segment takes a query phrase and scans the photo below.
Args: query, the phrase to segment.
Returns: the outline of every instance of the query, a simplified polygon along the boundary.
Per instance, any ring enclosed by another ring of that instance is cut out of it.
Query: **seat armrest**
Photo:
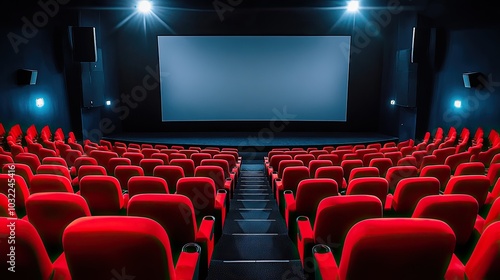
[[[227,193],[227,191],[225,190],[219,189],[218,191],[217,189],[216,199],[215,208],[217,209],[221,209],[225,208],[225,204]]]
[[[313,230],[311,226],[309,218],[305,216],[300,216],[296,218],[297,224],[297,229],[298,227],[297,236],[297,240],[301,242],[309,241],[312,242],[313,240]]]
[[[453,254],[449,265],[445,274],[445,279],[448,280],[465,280],[466,278],[465,271],[465,267],[455,254]]]
[[[284,191],[285,207],[285,220],[287,228],[289,227],[289,222],[290,212],[295,212],[296,210],[296,206],[295,199],[293,193],[294,192],[290,190],[286,190]]]
[[[316,244],[312,249],[313,254],[316,279],[338,279],[338,275],[339,271],[336,261],[332,253],[330,248],[326,245],[322,244]]]
[[[215,217],[213,216],[205,216],[202,221],[195,238],[196,238],[196,242],[207,242],[213,239],[214,235],[214,231]]]
[[[198,279],[199,269],[199,263],[201,251],[201,247],[195,243],[188,243],[182,247],[182,251],[180,255],[176,264],[175,269],[177,279],[190,280]]]

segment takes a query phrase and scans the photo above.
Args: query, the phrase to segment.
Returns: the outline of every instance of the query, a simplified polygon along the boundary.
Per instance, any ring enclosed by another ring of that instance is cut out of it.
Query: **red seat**
[[[162,178],[158,177],[150,176],[134,176],[129,179],[128,184],[128,189],[129,199],[138,194],[149,193],[169,194],[168,186],[166,180]]]
[[[0,168],[3,168],[3,166],[10,163],[14,163],[14,161],[11,156],[2,154],[0,152]]]
[[[309,154],[305,153],[307,154],[299,154],[293,157],[295,158],[292,159],[296,160],[300,160],[302,161],[304,166],[309,166],[309,164],[312,160],[316,160],[315,159],[314,155]]]
[[[354,195],[352,196],[333,196],[325,198],[319,203],[316,217],[313,223],[306,216],[301,216],[297,218],[298,232],[297,237],[297,246],[300,258],[303,268],[307,267],[305,262],[312,256],[311,249],[315,244],[324,244],[333,248],[335,255],[340,256],[343,245],[348,246],[346,238],[348,233],[355,224],[365,219],[381,218],[383,213],[381,201],[376,197],[369,195]],[[333,278],[322,278],[325,279],[335,279]]]
[[[193,161],[196,167],[200,165],[201,165],[201,161],[205,159],[212,159],[212,155],[208,153],[193,153],[190,157]]]
[[[178,152],[178,153],[185,154],[188,159],[190,158],[192,154],[196,153],[200,153],[199,152],[198,150],[186,149],[180,149]]]
[[[490,186],[490,182],[488,178],[484,175],[466,175],[464,176],[455,176],[450,179],[444,191],[444,194],[467,194],[473,196],[477,200],[479,207],[480,211],[481,211],[488,195],[488,191]]]
[[[37,169],[41,164],[41,162],[38,157],[39,156],[29,153],[21,153],[14,157],[14,162],[19,163],[23,163],[27,165],[31,168],[33,173],[35,174]]]
[[[489,166],[488,170],[486,175],[490,181],[490,189],[492,189],[495,184],[500,176],[500,163],[494,163]]]
[[[390,168],[389,168],[387,172],[385,177],[389,183],[389,191],[390,193],[394,193],[396,187],[399,181],[405,178],[413,177],[417,177],[418,175],[418,170],[416,167],[412,166],[394,166]]]
[[[64,230],[72,221],[78,218],[91,215],[90,210],[85,199],[79,195],[71,193],[54,193],[49,192],[45,193],[37,193],[30,196],[26,202],[26,208],[28,220],[37,230],[43,242],[49,256],[53,260],[63,252],[62,242],[62,238]]]
[[[169,193],[173,194],[176,193],[176,188],[178,180],[185,177],[183,168],[179,166],[169,165],[156,166],[153,172],[153,176],[165,179],[165,182],[166,180],[169,191]]]
[[[432,155],[435,155],[437,160],[438,164],[445,164],[446,158],[451,155],[455,154],[455,147],[448,147],[446,148],[441,148],[435,149],[432,153]]]
[[[108,174],[112,174],[112,172],[110,169],[108,164],[110,159],[119,157],[117,153],[116,152],[108,151],[96,150],[94,150],[89,153],[89,156],[95,158],[97,161],[98,165],[104,166]]]
[[[51,174],[35,174],[32,179],[30,183],[30,192],[31,194],[43,192],[63,192],[74,193],[74,190],[72,186],[71,182],[67,177],[59,175]]]
[[[324,166],[318,168],[315,173],[314,178],[330,178],[337,182],[338,187],[343,190],[347,187],[347,183],[345,179],[344,178],[343,172],[343,168],[339,166]]]
[[[24,217],[26,213],[26,201],[30,195],[30,191],[28,188],[28,186],[24,180],[20,175],[0,174],[0,193],[3,193],[9,199],[14,199],[16,215],[20,218]],[[13,196],[12,188],[15,191]],[[11,180],[14,179],[14,182]]]
[[[66,167],[68,170],[68,165],[65,159],[61,157],[45,157],[42,161],[42,165],[47,165],[45,164],[54,165],[60,165]]]
[[[161,153],[155,153],[151,155],[151,158],[157,159],[161,159],[162,160],[164,165],[168,165],[169,163],[169,159],[168,155]]]
[[[0,252],[0,278],[12,280],[26,280],[30,279],[45,280],[51,280],[54,272],[55,268],[46,251],[43,243],[35,227],[26,220],[0,217],[0,236],[2,236],[2,244]],[[7,246],[7,237],[12,235],[11,231],[15,231],[15,245],[11,244],[15,248],[14,252],[9,251],[11,245]],[[9,262],[12,260],[10,255],[14,255],[14,262]],[[56,278],[60,280],[65,278]]]
[[[55,165],[43,164],[39,166],[37,170],[37,174],[53,174],[63,176],[67,178],[71,181],[72,180],[69,169],[67,167],[59,165]]]
[[[174,263],[177,261],[182,251],[182,247],[188,243],[198,243],[201,247],[200,270],[200,278],[205,279],[209,268],[214,245],[214,238],[213,238],[215,219],[213,216],[204,216],[199,226],[198,225],[194,208],[190,199],[184,195],[172,194],[140,194],[130,199],[127,210],[127,216],[137,216],[150,218],[158,222],[164,228],[168,235],[170,241]],[[169,212],[169,216],[164,214]]]
[[[409,178],[404,178],[399,181],[394,192],[394,195],[388,194],[385,206],[384,207],[385,215],[404,216],[410,216],[418,203],[423,197],[431,195],[439,195],[439,180],[433,177],[407,177]]]
[[[284,169],[291,166],[304,166],[303,162],[299,160],[287,159],[283,160],[281,160],[278,165],[278,169],[274,170],[273,171],[271,178],[272,189],[274,190],[276,187],[276,180],[282,178]]]
[[[476,219],[479,211],[477,201],[472,196],[461,194],[452,194],[448,195],[431,195],[421,198],[412,214],[412,218],[428,218],[441,220],[447,223],[454,231],[456,238],[457,245],[460,246],[466,245],[471,240]]]
[[[153,176],[153,172],[155,167],[164,164],[163,160],[159,159],[145,158],[140,161],[139,166],[143,169],[144,173],[144,175],[149,176]]]
[[[370,166],[370,161],[375,158],[384,158],[384,154],[380,152],[374,152],[372,153],[364,154],[362,159],[363,163],[363,166],[367,166],[366,167]],[[392,165],[392,160],[391,162],[391,167]]]
[[[215,216],[215,227],[214,229],[215,237],[216,244],[222,234],[222,230],[225,224],[227,193],[224,189],[217,190],[213,179],[206,177],[187,177],[179,179],[177,186],[177,194],[184,195],[190,199],[193,205],[199,224],[201,223],[201,218],[205,216]]]
[[[455,256],[452,260],[452,264],[460,269],[453,279],[500,279],[500,248],[498,245],[500,242],[500,222],[497,221],[488,226],[480,237],[470,257],[464,266]]]
[[[350,160],[343,160],[341,163],[341,167],[343,168],[344,174],[344,179],[348,182],[352,169],[360,167],[363,167],[363,163],[361,159],[352,159]]]
[[[299,182],[296,193],[295,193],[290,190],[284,191],[285,207],[285,223],[287,227],[290,238],[295,241],[297,232],[296,227],[297,229],[296,218],[299,216],[305,216],[314,221],[315,219],[318,206],[321,200],[327,197],[339,195],[337,183],[332,179],[323,178],[319,179],[306,179]]]
[[[128,158],[119,157],[115,158],[111,158],[108,163],[108,166],[110,173],[107,174],[109,175],[114,175],[114,173],[116,166],[121,165],[131,165],[131,160]]]
[[[446,158],[444,164],[449,165],[451,169],[451,173],[454,174],[456,169],[458,165],[462,163],[466,163],[470,161],[471,154],[468,152],[461,152],[463,153],[453,154],[451,155]]]
[[[394,166],[396,166],[398,161],[402,158],[402,153],[399,151],[395,151],[397,152],[390,152],[384,153],[384,157],[391,159],[393,167]]]
[[[379,168],[379,173],[381,177],[385,177],[388,169],[393,166],[392,160],[384,157],[385,158],[375,158],[370,160],[369,168],[370,167],[376,167],[378,170]]]
[[[38,156],[41,161],[45,158],[48,157],[57,157],[58,155],[56,151],[52,149],[45,148],[41,148],[38,152]]]
[[[487,216],[484,218],[478,215],[476,219],[474,227],[476,231],[479,235],[491,224],[495,222],[500,221],[500,199],[496,198],[492,203],[492,205],[488,212]]]
[[[397,166],[414,166],[418,168],[419,167],[417,161],[415,157],[411,156],[407,156],[402,158],[397,162]]]
[[[146,157],[141,153],[139,152],[125,152],[122,156],[122,157],[127,158],[131,160],[131,165],[139,166],[140,165],[140,161]]]
[[[419,176],[422,177],[434,177],[438,179],[440,183],[440,191],[444,191],[449,180],[451,176],[451,170],[450,166],[443,164],[439,164],[441,165],[429,165],[424,167],[420,172]]]
[[[377,168],[373,167],[357,167],[352,169],[350,175],[348,179],[348,184],[354,179],[358,178],[367,177],[380,177],[379,175],[379,171]]]
[[[73,177],[77,176],[80,166],[85,165],[98,165],[97,160],[94,158],[86,156],[83,156],[76,159],[75,160],[73,165],[70,169],[70,173],[72,176]]]
[[[338,156],[338,155],[333,154],[329,153],[331,154],[322,154],[318,155],[317,159],[320,160],[329,160],[336,166],[340,166],[341,162],[341,161]],[[307,164],[306,166],[308,166]]]
[[[195,172],[195,165],[193,160],[191,159],[183,158],[185,159],[172,159],[171,157],[170,164],[170,165],[182,167],[184,172],[185,177],[193,177]]]
[[[327,245],[321,244],[314,247],[313,252],[314,261],[317,266],[317,279],[337,279],[341,280],[352,279],[444,279],[448,268],[453,268],[450,264],[455,245],[455,237],[452,229],[445,222],[433,219],[395,218],[376,218],[361,221],[353,226],[347,235],[339,264]]]
[[[5,174],[11,173],[14,174],[21,176],[25,181],[28,188],[30,188],[30,184],[31,180],[34,175],[34,174],[29,166],[25,164],[19,163],[15,163],[11,164],[3,165],[2,172]]]
[[[317,159],[310,161],[308,166],[307,166],[309,169],[309,174],[310,178],[314,178],[316,173],[316,170],[322,167],[328,166],[332,166],[335,164],[329,160],[322,160]]]
[[[372,195],[378,197],[381,201],[384,208],[386,200],[388,193],[388,182],[385,178],[379,177],[365,177],[363,178],[357,178],[352,180],[347,187],[345,195]]]
[[[79,183],[81,179],[85,176],[90,175],[107,175],[107,171],[106,170],[103,166],[97,165],[83,165],[78,169],[78,173],[77,177],[72,180],[72,186],[75,188],[79,188]]]
[[[455,170],[454,176],[469,175],[485,175],[485,167],[483,163],[479,162],[465,162],[467,163],[463,163],[459,164]]]
[[[156,153],[160,153],[160,150],[159,149],[149,148],[143,148],[142,147],[141,152],[144,156],[145,159],[150,159],[152,155],[152,154]]]
[[[71,223],[66,229],[63,236],[64,256],[67,270],[73,280],[108,280],[126,275],[128,279],[130,274],[137,279],[193,279],[198,266],[200,251],[199,245],[193,243],[187,244],[177,262],[173,262],[171,247],[168,235],[163,227],[157,222],[149,218],[130,216],[107,216],[103,217],[86,217],[80,218]]]
[[[307,153],[314,155],[317,160],[318,158],[318,156],[324,154],[329,154],[329,152],[325,150],[312,150]]]
[[[202,165],[195,168],[194,177],[205,177],[210,178],[214,181],[217,191],[222,189],[226,191],[228,195],[227,200],[228,198],[227,205],[229,202],[229,198],[233,197],[232,196],[233,190],[233,180],[229,177],[225,177],[224,171],[222,167],[213,165]]]
[[[144,172],[142,168],[142,167],[134,165],[120,165],[115,168],[114,176],[118,179],[121,189],[124,190],[128,190],[128,183],[129,179],[135,176],[144,176]]]
[[[80,180],[80,194],[87,202],[92,215],[122,215],[126,214],[126,209],[128,201],[128,194],[123,194],[122,189],[118,180],[118,179],[112,176],[104,175],[87,175]]]
[[[275,154],[277,155],[273,155],[269,160],[269,164],[267,168],[267,172],[269,180],[271,181],[273,172],[278,170],[279,168],[279,162],[282,160],[291,160],[292,158],[292,156],[291,155],[281,154]]]
[[[289,190],[295,193],[298,186],[301,181],[305,179],[309,179],[310,177],[308,168],[304,166],[292,166],[288,167],[284,170],[282,178],[276,180],[275,190],[273,190],[281,213],[284,217],[285,204],[284,197],[284,191]]]

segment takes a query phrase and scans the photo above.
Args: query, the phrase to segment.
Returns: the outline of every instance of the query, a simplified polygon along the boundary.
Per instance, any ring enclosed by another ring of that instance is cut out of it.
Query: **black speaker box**
[[[466,72],[468,73],[463,73],[463,77],[464,87],[469,88],[478,88],[482,86],[481,78],[484,79],[484,74],[483,74],[479,72]]]
[[[25,69],[19,69],[17,72],[17,79],[18,85],[35,85],[37,80],[37,70]]]
[[[429,54],[430,33],[430,28],[414,27],[413,30],[412,40],[411,55],[411,63],[420,63],[427,59]]]
[[[95,27],[72,27],[71,30],[72,40],[72,44],[73,60],[77,62],[97,62],[97,53],[96,38]]]

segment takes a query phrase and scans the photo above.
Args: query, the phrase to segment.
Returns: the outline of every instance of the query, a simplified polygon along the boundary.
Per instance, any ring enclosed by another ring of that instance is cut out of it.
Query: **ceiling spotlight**
[[[138,5],[137,6],[138,11],[144,14],[150,13],[152,9],[152,3],[149,1],[145,1],[145,0],[143,1],[139,1]]]
[[[394,100],[390,100],[390,104],[393,105],[397,104],[396,103],[396,101]]]
[[[349,1],[347,5],[347,11],[352,12],[357,12],[359,9],[359,1]]]
[[[455,100],[454,103],[454,107],[457,108],[461,108],[462,104],[461,100]]]

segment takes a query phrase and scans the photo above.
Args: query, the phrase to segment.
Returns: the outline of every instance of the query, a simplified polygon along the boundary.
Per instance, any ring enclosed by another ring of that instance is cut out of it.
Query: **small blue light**
[[[395,105],[396,103],[396,101],[394,99],[390,101],[391,106],[392,105]]]
[[[109,100],[107,100],[106,103],[107,106],[110,106],[111,105],[111,101]]]
[[[37,98],[36,101],[36,105],[39,109],[40,108],[44,106],[44,99],[42,98]]]
[[[460,100],[455,100],[454,103],[454,107],[459,108],[461,108],[462,104]]]

